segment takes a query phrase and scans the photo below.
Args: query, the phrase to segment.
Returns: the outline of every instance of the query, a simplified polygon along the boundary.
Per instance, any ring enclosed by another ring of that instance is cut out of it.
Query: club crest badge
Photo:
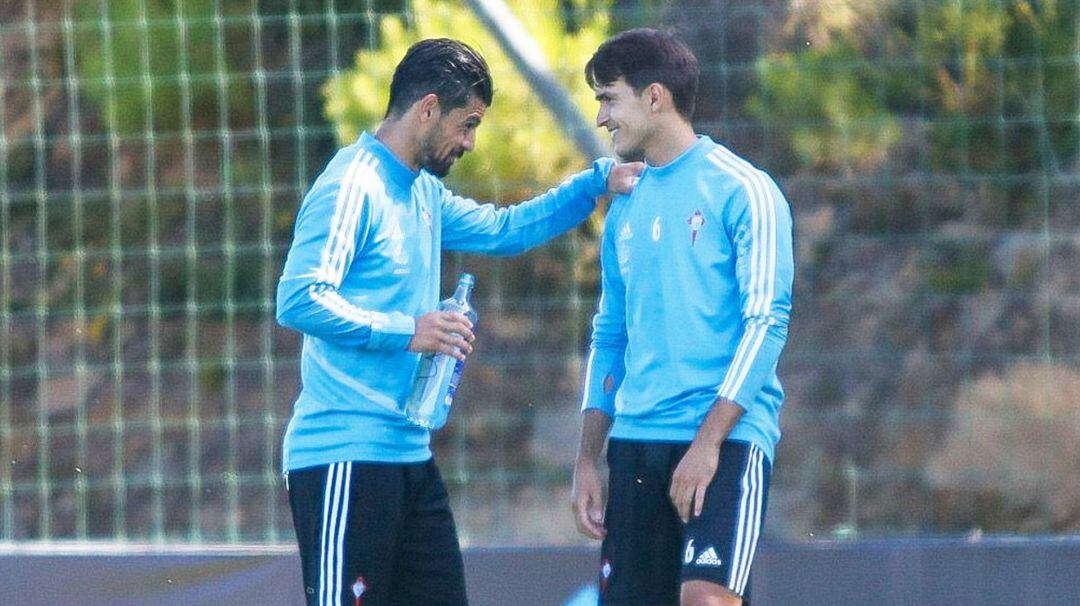
[[[609,559],[604,559],[601,566],[599,583],[601,592],[605,592],[607,588],[610,577],[613,571],[613,567]]]
[[[697,236],[700,230],[706,223],[704,215],[701,212],[699,208],[688,218],[687,222],[690,226],[691,232],[691,242],[692,248],[696,243]]]
[[[354,606],[362,606],[362,597],[366,591],[367,585],[362,576],[356,579],[351,588],[355,599]]]

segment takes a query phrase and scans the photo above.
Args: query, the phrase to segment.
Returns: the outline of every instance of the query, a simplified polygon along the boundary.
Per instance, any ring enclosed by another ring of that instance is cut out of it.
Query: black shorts
[[[612,439],[609,443],[607,457],[610,472],[608,501],[605,516],[607,535],[602,545],[600,574],[601,604],[612,606],[678,605],[681,582],[691,580],[706,580],[726,587],[749,603],[749,573],[764,520],[771,469],[770,463],[757,446],[745,442],[727,441],[723,443],[717,472],[707,489],[701,517],[692,517],[686,525],[680,520],[669,497],[671,477],[690,444]]]
[[[306,597],[308,606],[463,606],[467,604],[462,558],[445,486],[433,460],[416,464],[388,464],[345,462],[293,471],[287,475],[287,485],[302,565]]]

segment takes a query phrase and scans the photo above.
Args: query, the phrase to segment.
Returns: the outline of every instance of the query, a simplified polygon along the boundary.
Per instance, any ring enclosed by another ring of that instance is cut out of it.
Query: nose
[[[596,117],[596,123],[597,127],[604,127],[609,120],[610,119],[610,115],[607,109],[603,106],[601,106]]]
[[[466,151],[472,151],[475,147],[475,131],[470,131],[464,135],[464,139],[462,143],[462,148]]]

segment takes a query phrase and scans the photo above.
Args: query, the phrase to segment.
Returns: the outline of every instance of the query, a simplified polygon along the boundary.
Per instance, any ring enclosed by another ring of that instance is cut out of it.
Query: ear
[[[650,109],[655,112],[660,111],[663,107],[664,102],[668,92],[664,86],[655,82],[648,85],[643,92],[649,104]]]
[[[422,123],[439,117],[441,110],[438,96],[434,93],[429,93],[416,102],[417,115]]]

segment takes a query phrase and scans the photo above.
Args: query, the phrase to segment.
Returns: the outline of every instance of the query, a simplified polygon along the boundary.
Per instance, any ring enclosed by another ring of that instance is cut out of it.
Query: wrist
[[[705,436],[699,435],[691,442],[691,447],[693,448],[719,452],[723,441],[722,437]]]
[[[598,466],[599,455],[592,455],[579,453],[575,459],[575,468],[584,467],[590,467],[594,468]]]

